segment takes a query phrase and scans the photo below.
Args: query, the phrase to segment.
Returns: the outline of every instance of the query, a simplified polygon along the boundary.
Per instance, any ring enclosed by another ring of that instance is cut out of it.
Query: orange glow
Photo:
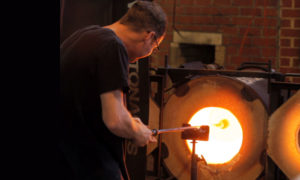
[[[237,118],[228,110],[223,108],[217,107],[207,107],[202,109],[193,115],[189,122],[193,126],[208,125],[210,128],[209,141],[197,141],[196,146],[196,152],[199,156],[203,155],[208,164],[222,164],[227,162],[231,160],[239,151],[241,147],[243,139],[243,132],[240,124]],[[192,150],[192,145],[191,140],[187,140],[187,144],[191,152]]]
[[[298,139],[296,140],[298,143],[297,142],[298,146],[298,151],[300,154],[300,126],[298,129]]]

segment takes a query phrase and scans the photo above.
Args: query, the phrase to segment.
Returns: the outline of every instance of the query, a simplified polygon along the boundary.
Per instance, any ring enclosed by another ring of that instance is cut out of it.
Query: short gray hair
[[[120,23],[129,26],[135,31],[139,31],[144,30],[149,31],[154,31],[159,39],[164,33],[165,33],[167,25],[167,17],[165,13],[161,7],[156,3],[155,2],[143,1],[137,1],[137,2],[132,5],[132,6],[122,18],[120,19]]]

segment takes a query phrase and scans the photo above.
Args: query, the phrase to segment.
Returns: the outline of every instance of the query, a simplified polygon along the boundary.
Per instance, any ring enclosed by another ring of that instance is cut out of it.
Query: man
[[[123,102],[123,93],[128,90],[128,63],[134,62],[139,59],[150,55],[155,48],[157,48],[163,39],[166,31],[166,16],[160,6],[153,2],[141,1],[137,1],[120,20],[110,25],[103,27],[95,25],[86,27],[79,30],[74,33],[63,42],[60,48],[60,77],[61,111],[62,117],[60,127],[61,138],[59,144],[62,159],[61,166],[64,162],[64,171],[66,179],[103,179],[107,180],[114,179],[118,180],[123,179],[129,179],[124,161],[124,156],[123,147],[124,139],[132,140],[137,146],[144,146],[150,142],[156,142],[150,129],[137,117],[132,117]]]

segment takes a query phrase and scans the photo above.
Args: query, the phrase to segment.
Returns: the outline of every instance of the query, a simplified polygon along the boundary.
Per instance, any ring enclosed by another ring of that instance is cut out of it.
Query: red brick
[[[290,58],[280,58],[280,66],[290,66],[291,62]]]
[[[235,46],[228,46],[226,49],[226,53],[229,55],[236,55],[238,52],[238,48]]]
[[[256,18],[254,22],[255,25],[258,26],[269,26],[267,27],[273,26],[277,26],[277,19],[271,18],[273,19],[267,18]]]
[[[300,30],[288,29],[281,29],[281,36],[290,37],[300,37]]]
[[[173,41],[173,34],[171,33],[167,33],[165,36],[163,41],[161,42],[169,41]]]
[[[193,18],[192,18],[188,16],[179,16],[179,14],[176,18],[177,22],[175,23],[186,24],[194,23],[194,22]]]
[[[209,26],[205,25],[189,24],[184,26],[184,30],[196,31],[211,32],[217,32],[218,28],[217,26],[213,25]]]
[[[246,55],[250,57],[261,56],[261,53],[260,48],[254,47],[243,47],[242,51],[242,55]]]
[[[242,6],[253,6],[253,1],[251,0],[233,0],[233,5]]]
[[[223,41],[223,45],[231,45],[231,37],[227,36],[223,36],[222,43]],[[223,34],[224,34],[224,33],[223,32]]]
[[[218,8],[212,7],[202,7],[201,12],[205,15],[217,15],[218,16],[222,15],[221,12],[219,12]]]
[[[268,37],[272,36],[276,36],[278,31],[276,30],[278,29],[264,28],[263,31],[263,36],[268,36]]]
[[[209,7],[205,7],[207,8],[195,6],[189,6],[184,8],[186,9],[184,10],[185,14],[198,15],[219,15],[217,9],[212,7],[213,8]]]
[[[230,40],[231,45],[236,45],[240,46],[242,44],[243,38],[241,37],[231,37]],[[252,42],[251,38],[247,37],[244,42],[244,46],[249,45],[253,44],[252,43]]]
[[[218,8],[218,11],[220,15],[238,15],[239,13],[239,9],[236,7],[227,7],[229,8],[225,7],[223,8]]]
[[[284,7],[292,7],[292,0],[281,0],[281,6]]]
[[[251,60],[253,60],[253,62],[259,62],[268,63],[269,61],[270,59],[271,61],[271,67],[275,67],[276,65],[276,59],[274,59],[269,57],[265,58],[259,57],[255,57]]]
[[[298,68],[292,68],[292,72],[290,73],[300,73],[300,69]],[[292,77],[295,78],[297,77]],[[295,91],[295,93],[296,93],[296,92]]]
[[[300,20],[295,20],[294,23],[294,27],[296,28],[300,28]]]
[[[300,68],[300,58],[293,58],[293,67],[296,67]]]
[[[296,9],[298,10],[294,9],[283,9],[282,12],[282,17],[300,17],[300,10]]]
[[[274,38],[260,38],[254,37],[256,38],[253,38],[252,44],[256,46],[263,47],[269,47],[267,46],[272,47],[276,47],[277,43],[276,44],[276,39]]]
[[[185,14],[200,15],[212,15],[216,16],[229,15],[237,15],[238,13],[238,8],[227,8],[205,7],[193,6],[192,6],[185,7],[185,11],[184,9]]]
[[[237,64],[239,66],[244,62],[250,62],[253,60],[249,57],[243,57],[237,56],[233,56],[232,58],[231,56],[230,62],[233,64]]]
[[[215,16],[213,18],[213,23],[215,24],[226,25],[231,24],[230,18],[229,17]]]
[[[278,15],[277,9],[275,8],[266,8],[263,12],[264,16],[269,17],[277,17]]]
[[[282,27],[291,27],[291,21],[288,19],[284,19],[286,20],[281,20],[280,25]]]
[[[271,60],[271,67],[273,68],[277,66],[277,61],[278,63],[277,58],[276,56],[274,59],[270,59],[268,58],[268,61],[265,61],[268,62],[270,60]]]
[[[161,5],[162,4],[173,4],[173,0],[159,0],[159,2],[157,2]]]
[[[165,38],[160,45],[159,49],[161,47],[168,47],[168,49],[171,43],[172,41],[173,43],[172,39],[166,38]]]
[[[233,17],[232,20],[232,24],[241,25],[249,25],[247,24],[252,23],[252,19],[247,17]]]
[[[228,65],[226,65],[224,66],[226,70],[236,70],[237,66],[238,65],[232,64]]]
[[[212,17],[206,16],[194,16],[193,18],[195,19],[195,23],[202,24],[212,24]]]
[[[294,47],[300,47],[300,39],[294,39]]]
[[[296,83],[300,83],[300,78],[298,77],[293,77],[293,82]],[[294,93],[298,92],[295,90],[294,90],[295,92]]]
[[[231,27],[223,26],[221,30],[223,33],[224,34],[237,34],[238,32],[238,28],[236,27]]]
[[[167,25],[167,33],[173,34],[173,22],[169,22]],[[175,23],[176,23],[176,22],[175,21]]]
[[[240,8],[240,12],[241,10],[240,14],[246,16],[250,16],[254,15],[257,16],[261,16],[262,14],[261,10],[260,8],[256,9],[258,8]]]
[[[200,31],[199,25],[198,27],[197,25],[198,29],[195,28],[195,26],[188,25],[184,25],[182,26],[178,26],[177,29],[188,31],[194,31],[192,30],[199,31]]]
[[[211,0],[199,0],[201,1],[197,0],[196,3],[198,5],[203,5],[204,6],[211,5]]]
[[[160,47],[159,51],[157,51],[153,52],[153,55],[163,55],[162,52],[167,52],[168,51],[170,47],[170,43],[164,42],[160,44],[159,49]]]
[[[211,17],[201,16],[178,16],[176,17],[177,23],[184,24],[211,24],[212,20]]]
[[[279,72],[284,73],[286,73],[286,69],[288,68],[284,67],[280,67],[279,70]]]
[[[187,15],[185,14],[190,15],[201,15],[205,14],[203,11],[204,8],[200,7],[192,6],[186,6],[188,7],[184,7],[184,14]]]
[[[298,0],[294,0],[295,6],[293,7],[297,8],[300,8],[300,1]]]
[[[209,32],[218,32],[219,27],[216,25],[200,25],[199,28],[200,26],[200,31]]]
[[[259,1],[254,1],[256,2],[255,5],[258,6],[267,6],[276,7],[278,5],[279,1],[280,0],[257,0]]]
[[[261,28],[253,28],[249,27],[251,28],[240,28],[240,33],[239,31],[240,35],[244,35],[247,30],[248,30],[248,34],[246,35],[251,36],[260,36],[261,34]]]
[[[180,4],[186,5],[190,5],[195,3],[197,1],[195,0],[180,0]]]
[[[166,3],[166,4],[163,3],[159,3],[162,8],[165,9],[163,8],[168,8],[170,5]]]
[[[179,14],[185,14],[185,12],[186,8],[182,6],[177,6],[175,10],[176,11],[176,15]]]
[[[288,68],[282,67],[284,68],[280,68],[280,72],[285,73],[300,73],[300,69],[296,68]]]
[[[269,57],[265,58],[259,57],[253,57],[251,62],[267,63],[268,63],[270,59],[271,61],[271,66],[272,68],[276,66],[275,65],[274,60]]]
[[[161,6],[167,15],[168,16],[172,15],[173,13],[173,7],[171,6],[165,5],[167,6]]]
[[[177,30],[184,30],[186,25],[176,23],[175,26]]]
[[[265,57],[276,57],[276,55],[277,49],[275,48],[263,48],[261,49],[262,53],[262,56]]]
[[[281,56],[298,56],[296,57],[300,56],[300,49],[298,48],[281,48],[280,53],[281,51]]]
[[[280,42],[280,46],[286,47],[290,47],[291,45],[291,40],[289,39],[281,39]]]
[[[230,6],[231,4],[230,0],[214,0],[213,5],[218,5],[216,6],[221,5],[225,5]]]

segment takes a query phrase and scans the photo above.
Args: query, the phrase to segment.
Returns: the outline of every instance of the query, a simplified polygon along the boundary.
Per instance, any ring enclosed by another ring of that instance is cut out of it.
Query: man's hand
[[[156,138],[152,136],[152,132],[139,118],[133,117],[124,105],[123,100],[123,92],[120,90],[116,90],[107,92],[100,95],[101,105],[102,103],[102,115],[103,121],[106,126],[111,132],[117,136],[129,139],[132,139],[134,143],[138,146],[144,146],[150,142],[157,142]]]
[[[145,125],[143,123],[138,117],[133,117],[134,121],[135,120],[138,131],[137,131],[136,135],[133,140],[134,144],[136,144],[138,146],[144,146],[150,142],[152,143],[157,142],[157,140],[156,138],[152,136],[152,131]]]

